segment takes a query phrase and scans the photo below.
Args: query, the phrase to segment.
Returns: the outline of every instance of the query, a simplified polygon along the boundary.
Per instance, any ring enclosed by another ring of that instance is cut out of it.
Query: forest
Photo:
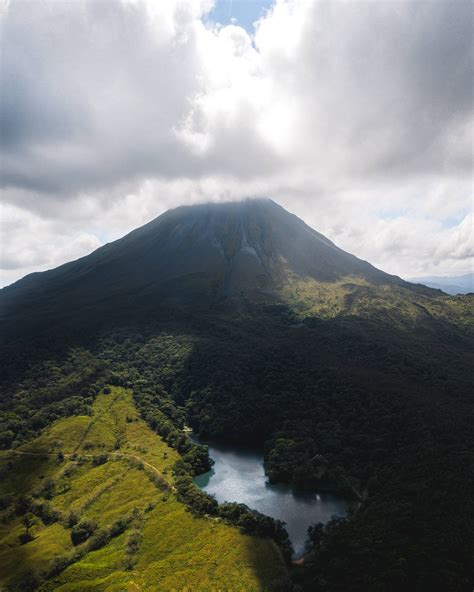
[[[179,496],[198,513],[217,513],[249,532],[272,537],[285,547],[285,533],[235,506],[217,508],[215,502],[192,485],[192,476],[210,467],[205,447],[191,445],[182,430],[187,424],[202,436],[256,444],[264,450],[266,471],[270,481],[291,483],[295,488],[333,491],[359,503],[346,519],[310,526],[311,548],[302,566],[292,568],[293,586],[330,592],[341,590],[471,590],[474,550],[473,407],[469,358],[471,334],[469,325],[442,320],[413,326],[349,316],[326,319],[297,315],[289,306],[248,306],[245,315],[233,316],[226,310],[208,317],[189,315],[183,323],[174,319],[146,325],[136,324],[107,332],[62,356],[41,354],[19,380],[11,380],[18,362],[13,356],[5,370],[3,406],[2,443],[5,448],[14,447],[38,434],[42,428],[61,417],[85,413],[106,383],[131,388],[138,409],[150,427],[183,456],[174,469]]]

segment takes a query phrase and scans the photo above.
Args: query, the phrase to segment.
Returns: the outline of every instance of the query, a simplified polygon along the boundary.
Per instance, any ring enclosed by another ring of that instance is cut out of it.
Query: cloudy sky
[[[389,272],[407,277],[425,275],[458,275],[472,270],[472,240],[473,4],[469,1],[352,1],[282,0],[272,1],[152,0],[56,0],[0,0],[1,20],[1,251],[2,285],[6,285],[32,271],[43,270],[88,253],[179,204],[268,195],[347,250]]]

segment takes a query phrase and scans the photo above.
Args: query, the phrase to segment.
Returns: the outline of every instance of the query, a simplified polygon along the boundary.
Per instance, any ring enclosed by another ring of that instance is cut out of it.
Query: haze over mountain
[[[435,289],[439,289],[451,295],[462,294],[474,292],[474,273],[469,273],[459,276],[431,276],[411,278],[407,281],[422,284]]]

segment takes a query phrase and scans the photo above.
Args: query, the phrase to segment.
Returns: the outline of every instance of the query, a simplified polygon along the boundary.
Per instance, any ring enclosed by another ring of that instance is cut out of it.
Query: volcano
[[[269,199],[255,199],[238,202],[205,204],[180,207],[168,211],[144,226],[82,258],[46,272],[32,274],[0,291],[1,322],[5,331],[14,327],[15,331],[21,330],[22,322],[26,317],[28,327],[57,322],[77,321],[82,323],[96,319],[149,316],[167,306],[203,306],[243,297],[263,300],[274,299],[293,278],[304,278],[326,283],[334,282],[342,278],[357,278],[374,285],[413,287],[399,278],[380,271],[370,264],[342,250],[321,234],[311,228],[300,219]]]

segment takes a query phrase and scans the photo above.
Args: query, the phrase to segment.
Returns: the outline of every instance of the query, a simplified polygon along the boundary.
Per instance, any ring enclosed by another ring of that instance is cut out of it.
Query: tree
[[[31,528],[37,524],[37,518],[30,511],[23,516],[22,523],[25,528],[25,533],[19,536],[21,544],[25,544],[30,541],[33,540],[33,536],[31,534]]]

